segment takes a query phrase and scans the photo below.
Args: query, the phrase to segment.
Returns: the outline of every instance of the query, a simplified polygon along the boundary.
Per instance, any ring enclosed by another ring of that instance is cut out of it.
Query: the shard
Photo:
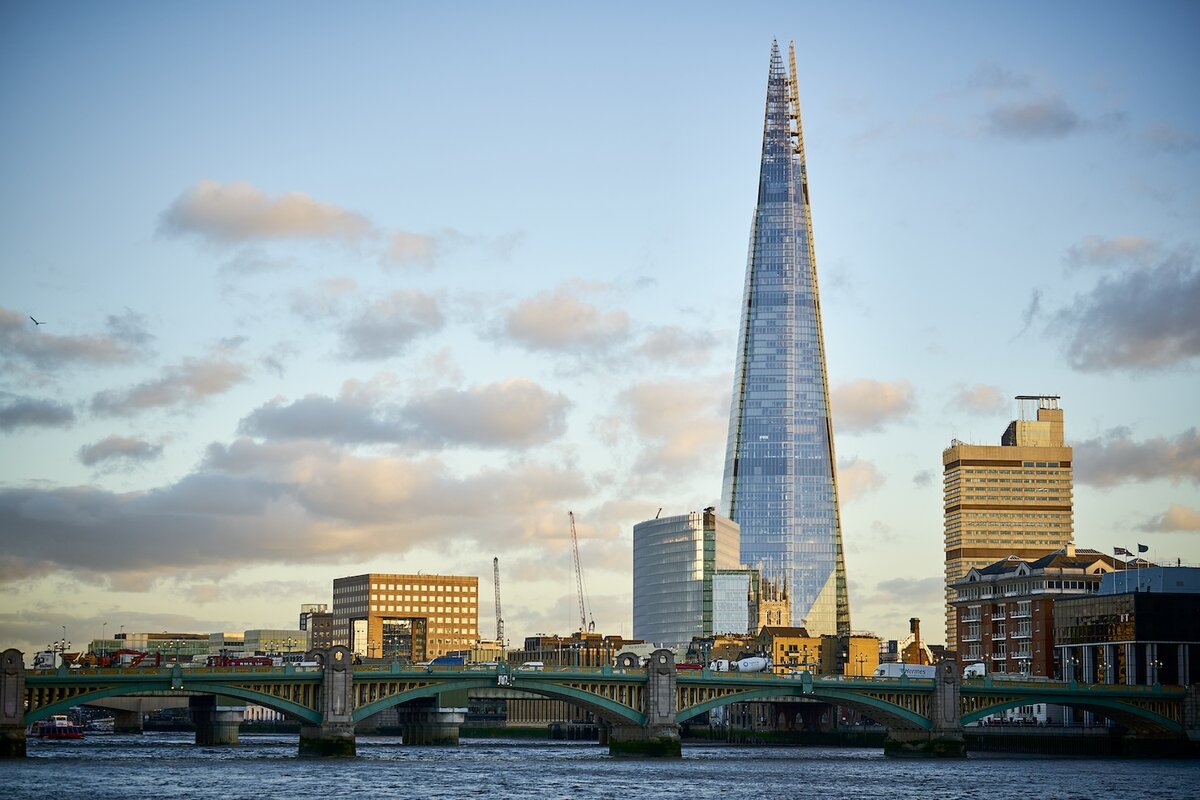
[[[786,72],[777,44],[772,43],[757,205],[751,230],[720,512],[741,525],[741,562],[760,568],[765,576],[785,582],[792,599],[792,625],[807,627],[810,634],[849,634],[850,616],[841,534],[832,425],[795,63],[792,45]]]

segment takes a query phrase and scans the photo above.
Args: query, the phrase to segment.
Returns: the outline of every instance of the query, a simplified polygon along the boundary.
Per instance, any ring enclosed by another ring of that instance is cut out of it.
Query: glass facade
[[[850,615],[840,528],[833,439],[810,212],[793,47],[787,74],[777,46],[772,46],[757,207],[752,225],[720,511],[741,525],[741,563],[759,568],[762,574],[783,578],[791,596],[791,625],[807,627],[812,634],[849,634]]]
[[[713,600],[712,633],[716,635],[756,633],[757,604],[754,600],[758,594],[758,574],[756,570],[746,569],[718,570],[713,575]]]
[[[713,631],[713,577],[717,569],[734,569],[738,567],[738,526],[708,508],[706,511],[651,520],[636,524],[633,533],[633,638],[664,646],[685,645],[695,637],[711,636]]]

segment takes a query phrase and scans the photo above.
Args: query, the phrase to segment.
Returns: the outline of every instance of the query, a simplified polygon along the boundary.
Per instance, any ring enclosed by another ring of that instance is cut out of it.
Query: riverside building
[[[998,445],[974,445],[955,440],[943,451],[944,487],[944,539],[947,648],[958,648],[953,584],[974,568],[983,568],[1011,555],[1024,560],[1033,560],[1064,547],[1073,540],[1073,493],[1072,448],[1064,444],[1064,419],[1058,396],[1046,395],[1017,397],[1021,417],[1009,423]]]
[[[693,638],[713,636],[714,595],[713,580],[718,570],[738,569],[738,526],[709,507],[702,512],[653,519],[636,524],[633,531],[633,638],[669,647],[687,645]],[[745,595],[741,606],[745,614]]]
[[[478,640],[478,578],[474,576],[458,576],[373,573],[334,579],[333,588],[333,643],[348,646],[358,657],[395,659],[403,661],[419,662],[438,657],[452,651],[465,649]]]
[[[794,48],[789,47],[789,67],[786,71],[777,45],[773,43],[770,61],[758,195],[750,239],[720,509],[741,527],[740,562],[786,582],[791,600],[790,626],[804,626],[814,634],[850,634],[850,614],[840,523],[831,416]]]

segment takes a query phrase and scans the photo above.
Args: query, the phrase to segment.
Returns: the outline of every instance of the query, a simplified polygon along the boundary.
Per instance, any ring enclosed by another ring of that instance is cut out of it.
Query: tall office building
[[[333,586],[332,630],[334,644],[348,646],[358,656],[418,662],[438,657],[450,651],[464,650],[478,640],[478,578],[474,576],[451,576],[420,574],[372,574],[335,578]]]
[[[966,575],[973,567],[981,569],[1012,555],[1029,562],[1066,546],[1073,538],[1073,497],[1072,448],[1064,445],[1064,422],[1058,396],[1021,396],[1017,397],[1020,418],[1009,423],[999,446],[966,444],[955,439],[943,452],[946,622],[946,647],[958,650],[953,583]]]
[[[694,637],[712,636],[714,607],[713,581],[717,570],[732,570],[738,567],[738,526],[709,508],[704,511],[644,521],[635,525],[633,532],[633,637],[644,641],[667,646],[687,645]]]
[[[791,600],[791,626],[804,626],[814,634],[849,635],[850,614],[840,526],[833,437],[803,141],[793,45],[786,74],[777,45],[772,44],[757,205],[751,232],[720,511],[741,526],[741,562],[786,582]]]

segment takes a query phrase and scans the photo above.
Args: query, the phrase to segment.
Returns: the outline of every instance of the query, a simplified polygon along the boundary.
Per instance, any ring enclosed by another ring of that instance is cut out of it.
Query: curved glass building
[[[782,582],[791,597],[792,625],[806,627],[811,634],[850,634],[850,616],[841,536],[834,449],[807,180],[793,45],[786,73],[777,44],[772,43],[757,205],[751,230],[720,512],[740,524],[742,564],[759,568],[763,577]]]

